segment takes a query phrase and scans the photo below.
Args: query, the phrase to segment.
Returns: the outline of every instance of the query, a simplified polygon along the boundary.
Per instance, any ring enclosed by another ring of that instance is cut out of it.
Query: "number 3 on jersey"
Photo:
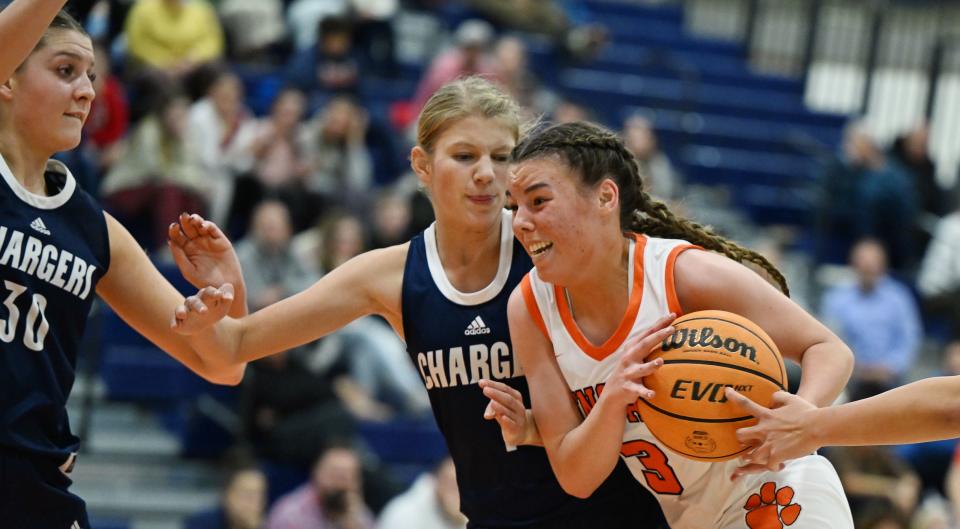
[[[50,326],[44,314],[47,302],[44,296],[34,293],[30,303],[30,308],[26,316],[23,340],[25,346],[34,351],[42,351],[45,338]],[[27,291],[26,287],[5,279],[4,286],[9,292],[3,302],[8,314],[6,319],[0,319],[0,341],[7,343],[13,343],[21,313],[14,300]],[[40,320],[39,327],[37,323],[38,317]]]
[[[621,448],[621,455],[626,458],[636,457],[644,468],[643,474],[650,489],[660,494],[680,495],[683,491],[683,487],[674,471],[670,466],[666,454],[655,444],[642,440],[635,440],[624,443]]]

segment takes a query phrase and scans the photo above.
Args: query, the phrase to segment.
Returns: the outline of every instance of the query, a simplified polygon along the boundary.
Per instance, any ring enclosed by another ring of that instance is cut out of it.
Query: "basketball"
[[[738,456],[747,449],[736,440],[735,430],[756,423],[752,416],[746,414],[725,398],[724,389],[729,386],[761,405],[770,406],[773,393],[786,388],[786,370],[780,354],[770,337],[756,323],[732,313],[712,310],[687,314],[673,321],[675,332],[650,354],[647,361],[662,358],[664,363],[657,372],[644,378],[645,385],[656,393],[653,399],[638,399],[637,407],[644,422],[654,436],[669,449],[691,459],[711,462],[728,460]]]

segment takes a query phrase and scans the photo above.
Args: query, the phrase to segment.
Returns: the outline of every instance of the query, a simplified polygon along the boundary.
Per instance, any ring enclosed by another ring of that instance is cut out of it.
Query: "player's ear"
[[[619,215],[619,188],[613,180],[609,178],[605,178],[598,186],[597,199],[601,211],[605,214],[610,214]]]
[[[414,146],[411,152],[411,166],[421,184],[425,187],[429,187],[432,178],[431,157],[421,146]]]
[[[6,81],[0,85],[0,99],[8,101],[13,98],[13,86],[15,82],[12,78]]]

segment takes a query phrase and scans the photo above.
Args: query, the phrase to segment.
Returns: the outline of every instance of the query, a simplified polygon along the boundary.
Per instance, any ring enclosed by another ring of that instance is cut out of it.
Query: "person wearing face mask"
[[[347,444],[332,443],[323,451],[314,464],[308,483],[279,498],[269,513],[266,529],[374,529],[374,519],[362,496],[362,479],[360,458],[355,449]]]

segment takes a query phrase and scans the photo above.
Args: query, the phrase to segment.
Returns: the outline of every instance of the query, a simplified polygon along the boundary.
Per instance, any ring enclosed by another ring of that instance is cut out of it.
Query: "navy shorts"
[[[73,481],[61,471],[57,463],[53,460],[25,455],[21,453],[0,449],[0,514],[0,527],[7,529],[90,529],[85,502],[67,490]]]

